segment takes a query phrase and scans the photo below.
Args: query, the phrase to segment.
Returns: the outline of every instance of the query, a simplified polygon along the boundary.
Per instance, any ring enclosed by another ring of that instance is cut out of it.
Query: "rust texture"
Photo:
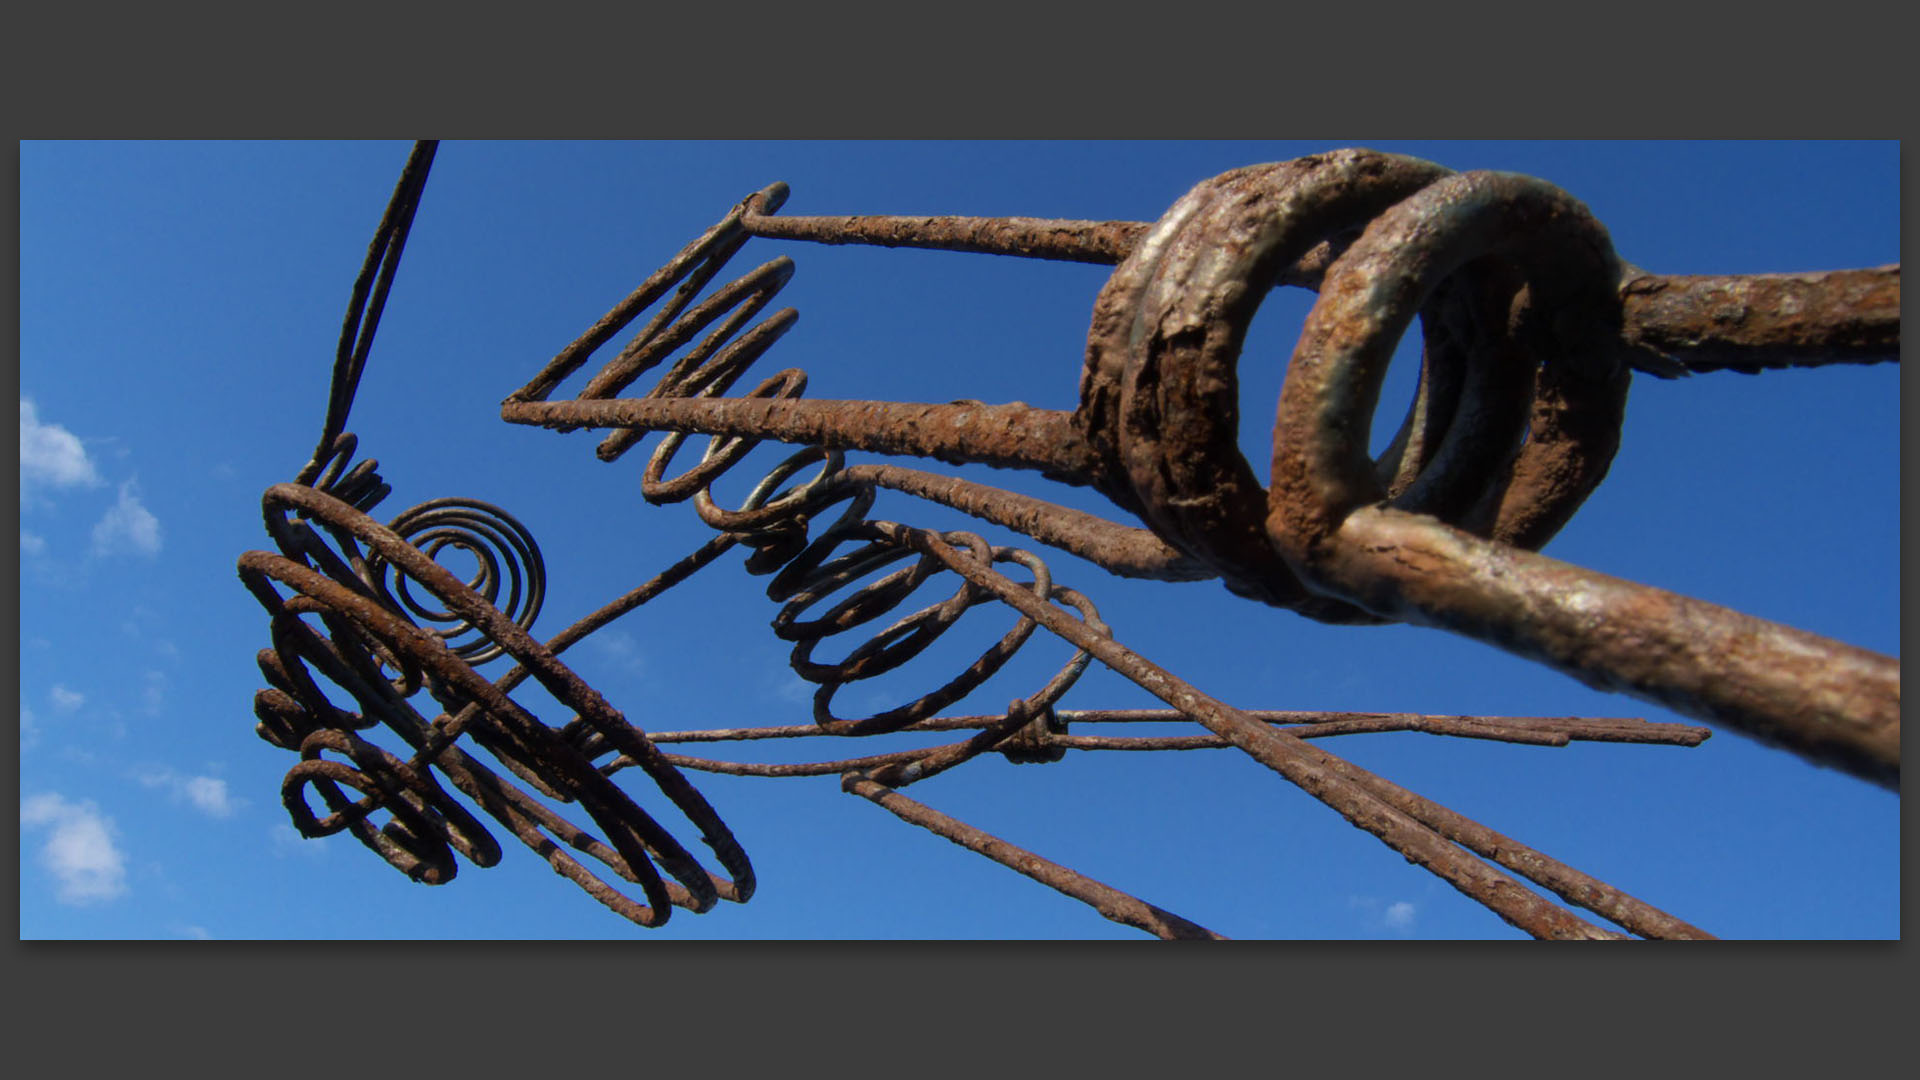
[[[1689,371],[1728,369],[1754,374],[1762,369],[1835,363],[1898,362],[1901,273],[1898,265],[1819,273],[1706,276],[1629,275],[1621,286],[1625,336],[1628,342],[1681,361]]]
[[[271,616],[257,733],[299,756],[282,794],[295,825],[309,837],[349,831],[400,871],[431,885],[503,857],[475,806],[596,899],[641,926],[753,895],[748,857],[685,772],[776,778],[839,776],[843,790],[1141,930],[1168,939],[1222,935],[977,829],[899,792],[986,755],[1041,766],[1074,752],[1239,750],[1531,937],[1710,937],[1705,931],[1314,745],[1324,738],[1398,732],[1555,746],[1590,740],[1696,747],[1709,729],[1620,718],[1504,717],[1240,710],[1122,645],[1088,596],[1056,580],[1038,555],[967,532],[935,532],[871,516],[882,491],[940,504],[1087,559],[1120,577],[1222,582],[1237,594],[1329,623],[1413,622],[1465,635],[1875,782],[1898,787],[1898,660],[1536,554],[1607,475],[1633,371],[1663,375],[1898,360],[1898,267],[1810,274],[1666,278],[1625,264],[1584,206],[1547,182],[1354,149],[1240,169],[1200,183],[1155,223],[944,217],[780,217],[784,183],[748,195],[504,400],[503,420],[558,429],[606,429],[596,456],[614,463],[655,433],[640,492],[653,505],[690,501],[714,539],[544,642],[531,636],[548,575],[530,532],[503,509],[465,499],[432,499],[382,525],[367,514],[389,490],[343,423],[433,152],[423,143],[408,164],[352,296],[319,447],[295,481],[267,491],[264,522],[278,550],[243,555],[240,577]],[[918,247],[1116,265],[1094,306],[1073,412],[1009,404],[808,400],[798,369],[740,382],[798,318],[773,304],[795,265],[783,254],[716,288],[726,264],[753,239]],[[778,608],[770,626],[816,694],[806,723],[644,733],[561,661],[563,651],[738,548]],[[1238,454],[1237,359],[1260,300],[1280,283],[1320,291],[1285,376],[1267,482]],[[977,607],[1013,617],[999,641],[906,704],[861,717],[835,711],[840,689],[904,667]],[[1137,526],[951,476],[891,464],[847,463],[849,450],[1027,470],[1102,493]],[[954,731],[951,743],[782,763],[740,762],[663,750],[663,746],[898,734]],[[1388,358],[1417,314],[1426,352],[1416,408],[1378,461],[1365,439]],[[1074,646],[1068,663],[994,713],[952,714],[1041,630]],[[1066,709],[1061,701],[1096,661],[1160,698],[1167,710]],[[795,447],[732,509],[715,502],[711,485],[763,441]],[[624,786],[635,768],[693,824],[717,871],[639,806]],[[531,677],[570,714],[549,725],[510,696]],[[1197,723],[1198,734],[1092,735],[1090,725]],[[630,327],[631,335],[565,400],[554,395]],[[443,551],[463,551],[480,569],[464,583],[435,562]],[[696,461],[673,464],[693,435],[708,437]],[[489,679],[477,667],[500,658],[516,666]]]

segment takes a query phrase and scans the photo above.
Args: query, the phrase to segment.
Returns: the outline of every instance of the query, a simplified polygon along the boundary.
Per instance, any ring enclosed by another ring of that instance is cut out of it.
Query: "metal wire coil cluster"
[[[452,878],[453,853],[490,866],[500,850],[435,772],[606,905],[645,925],[753,892],[747,857],[679,769],[775,777],[838,774],[844,789],[1092,905],[1105,916],[1168,938],[1217,934],[983,833],[898,792],[991,750],[1023,764],[1056,761],[1068,750],[1238,747],[1519,928],[1540,937],[1618,937],[1514,883],[1509,871],[1642,936],[1701,937],[1705,932],[1309,744],[1315,736],[1404,729],[1555,745],[1582,738],[1697,745],[1705,729],[1640,721],[1254,713],[1223,704],[1120,645],[1086,596],[1055,582],[1043,560],[968,532],[935,532],[868,517],[882,488],[941,503],[1095,561],[1120,576],[1221,580],[1236,593],[1331,623],[1417,622],[1457,631],[1880,781],[1898,783],[1897,661],[1534,555],[1603,478],[1617,444],[1629,375],[1883,359],[1885,282],[1885,270],[1789,284],[1717,281],[1712,289],[1775,290],[1795,313],[1842,291],[1870,311],[1844,313],[1851,337],[1737,328],[1687,337],[1696,312],[1671,294],[1711,292],[1691,279],[1658,279],[1622,262],[1584,206],[1545,182],[1354,150],[1237,170],[1200,184],[1154,225],[1014,219],[780,218],[784,184],[748,196],[506,399],[503,419],[555,428],[610,427],[596,454],[615,462],[651,432],[665,432],[640,477],[646,502],[690,502],[715,539],[543,644],[527,635],[546,587],[538,547],[511,515],[472,500],[433,500],[381,527],[363,514],[385,489],[335,422],[355,318],[350,314],[322,447],[297,483],[269,491],[266,522],[282,553],[244,556],[241,575],[272,615],[275,648],[261,653],[260,735],[303,756],[286,780],[287,806],[304,834],[350,831],[404,873],[432,884]],[[701,296],[754,237],[919,246],[1120,264],[1095,302],[1077,409],[806,400],[806,373],[780,369],[737,397],[727,395],[796,320],[790,307],[760,318],[794,272],[782,255]],[[559,653],[737,547],[767,585],[794,672],[816,685],[811,725],[643,734],[558,661]],[[1281,283],[1319,289],[1278,404],[1272,479],[1263,485],[1236,449],[1238,353],[1261,297]],[[838,689],[900,668],[989,599],[1015,608],[1016,625],[970,665],[909,703],[854,719],[833,713]],[[662,752],[657,744],[965,729],[975,733],[947,745],[804,763],[754,764]],[[1146,525],[1140,529],[950,476],[844,458],[851,449],[1022,468],[1098,490]],[[983,686],[1042,626],[1075,648],[1056,676],[997,715],[938,716]],[[1417,312],[1426,359],[1415,404],[1386,454],[1370,458],[1366,435],[1388,357]],[[1150,716],[1057,707],[1094,659],[1132,679],[1172,707]],[[638,766],[698,829],[730,877],[709,873],[610,778]],[[801,447],[762,475],[737,509],[719,506],[712,485],[768,438]],[[1067,724],[1177,718],[1199,722],[1209,734],[1128,739],[1069,734]],[[607,839],[591,836],[454,745],[467,736],[545,799],[580,804]],[[549,728],[506,695],[530,674],[577,715]],[[640,327],[569,402],[550,399],[598,351],[637,321]],[[593,857],[646,894],[638,904],[558,850],[555,839]],[[951,596],[901,614],[922,585],[950,570],[960,581]],[[479,568],[463,583],[433,561],[442,550],[466,550]],[[382,722],[414,751],[404,759],[357,734]],[[696,465],[668,475],[691,433],[710,437]],[[348,693],[359,711],[341,710],[314,682],[314,670]],[[818,654],[830,637],[868,635],[836,662]],[[490,683],[473,666],[505,654],[520,666]],[[408,703],[424,687],[445,711],[430,722]],[[621,396],[664,364],[644,395]],[[444,607],[416,603],[409,580]],[[1897,352],[1897,266],[1890,337]]]
[[[674,904],[703,912],[721,898],[745,902],[754,886],[746,856],[705,799],[596,692],[490,602],[393,531],[325,494],[285,483],[268,490],[263,509],[281,553],[250,552],[240,560],[241,579],[271,615],[275,642],[258,659],[271,688],[255,697],[260,736],[303,757],[288,775],[281,794],[298,829],[312,837],[348,829],[396,868],[425,884],[443,884],[455,874],[454,850],[484,868],[501,858],[497,842],[443,789],[434,772],[595,898],[638,924],[660,925]],[[712,851],[731,878],[713,875],[664,827],[557,732],[517,704],[508,691],[529,676],[644,771]],[[422,630],[354,568],[368,563],[362,545],[449,608],[519,666],[499,681],[485,679],[437,633]],[[463,738],[485,751],[542,797],[581,808],[603,835],[598,838],[456,745]],[[589,856],[641,890],[646,903],[637,903],[561,847]],[[404,760],[357,734],[382,724],[414,752]],[[358,711],[341,710],[314,676],[344,690]],[[332,813],[317,819],[305,800],[307,787],[317,790]],[[423,689],[442,711],[430,721],[414,705]],[[376,830],[368,817],[381,809],[393,818]],[[328,631],[324,637],[302,618],[316,614]],[[353,802],[339,789],[343,784],[364,794]],[[319,526],[293,520],[295,510]]]

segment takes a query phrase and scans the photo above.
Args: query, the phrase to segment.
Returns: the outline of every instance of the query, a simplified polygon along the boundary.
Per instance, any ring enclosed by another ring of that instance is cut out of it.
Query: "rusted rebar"
[[[1646,351],[1634,366],[1653,375],[1670,376],[1728,369],[1749,372],[1770,368],[1897,362],[1899,358],[1899,269],[1898,264],[1870,269],[1784,274],[1664,275],[1624,266],[1618,287],[1624,309],[1623,337]],[[749,235],[832,245],[857,244],[928,249],[1112,265],[1125,261],[1152,226],[1148,222],[937,216],[780,216],[750,199],[739,223]],[[1280,271],[1275,283],[1316,288],[1331,260],[1332,245],[1320,244]]]
[[[1013,869],[1049,887],[1087,903],[1107,919],[1144,930],[1166,940],[1221,940],[1222,935],[974,828],[911,799],[855,770],[843,777],[843,789],[878,804],[901,818]]]

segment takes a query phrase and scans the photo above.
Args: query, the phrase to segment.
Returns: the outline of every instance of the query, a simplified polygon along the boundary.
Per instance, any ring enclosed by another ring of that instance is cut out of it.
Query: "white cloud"
[[[32,484],[41,484],[57,488],[100,485],[101,480],[80,439],[59,425],[39,423],[34,403],[25,398],[20,398],[20,464],[23,498]]]
[[[20,533],[21,554],[35,556],[45,553],[46,545],[44,538],[23,529]]]
[[[162,707],[167,681],[165,674],[156,670],[149,670],[144,673],[144,687],[142,693],[143,706],[146,712],[151,715],[160,713]]]
[[[211,940],[213,936],[205,927],[194,925],[187,925],[176,928],[175,932],[184,938],[195,940]]]
[[[166,766],[154,766],[135,771],[134,778],[148,788],[165,788],[174,799],[185,801],[202,812],[216,818],[229,818],[244,802],[230,794],[225,780],[208,776],[185,776]]]
[[[772,692],[779,700],[794,704],[806,704],[812,701],[818,688],[815,684],[806,681],[790,670],[786,670],[783,677],[773,685]]]
[[[630,675],[643,675],[647,668],[647,659],[639,642],[628,632],[617,630],[604,630],[591,636],[588,640],[593,643],[597,651],[627,670]]]
[[[291,854],[296,854],[311,858],[319,858],[325,856],[327,849],[324,845],[302,836],[293,826],[285,822],[281,822],[272,827],[270,833],[272,849],[276,857],[284,858]]]
[[[62,684],[55,684],[50,691],[50,698],[57,709],[64,712],[73,712],[82,706],[86,699],[83,693],[69,689]]]
[[[40,731],[36,719],[30,708],[22,705],[20,713],[20,737],[19,744],[22,751],[38,746]]]
[[[872,687],[858,692],[853,696],[858,703],[858,708],[870,715],[875,715],[907,703],[912,698],[905,698],[898,690],[894,690]],[[807,700],[811,701],[814,695],[809,692]]]
[[[1412,928],[1416,913],[1415,905],[1405,901],[1396,901],[1388,906],[1383,913],[1383,921],[1390,929],[1405,930]]]
[[[49,837],[41,852],[41,861],[58,882],[57,900],[75,905],[109,901],[126,893],[125,859],[114,842],[114,826],[91,801],[70,802],[56,792],[32,796],[21,803],[21,827],[50,829]]]
[[[229,793],[226,783],[223,779],[201,776],[187,778],[182,789],[188,801],[198,809],[214,817],[230,817],[237,805]]]
[[[133,481],[121,484],[117,503],[111,507],[95,526],[93,532],[95,554],[110,554],[124,550],[148,556],[156,555],[162,547],[162,532],[157,518],[145,508],[135,493]]]
[[[101,764],[101,759],[99,755],[84,747],[71,744],[60,746],[58,754],[61,760],[77,765],[83,768],[98,768]]]
[[[1417,914],[1417,907],[1413,902],[1402,900],[1384,904],[1380,898],[1371,896],[1348,896],[1349,906],[1367,913],[1367,922],[1401,936],[1412,934]]]

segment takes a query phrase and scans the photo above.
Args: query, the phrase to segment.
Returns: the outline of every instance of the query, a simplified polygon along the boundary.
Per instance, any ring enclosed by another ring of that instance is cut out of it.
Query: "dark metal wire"
[[[336,438],[342,433],[417,209],[439,141],[423,140],[415,144],[380,223],[353,288],[337,350],[325,420],[314,458],[319,463],[330,453]],[[311,482],[304,472],[299,482]]]

